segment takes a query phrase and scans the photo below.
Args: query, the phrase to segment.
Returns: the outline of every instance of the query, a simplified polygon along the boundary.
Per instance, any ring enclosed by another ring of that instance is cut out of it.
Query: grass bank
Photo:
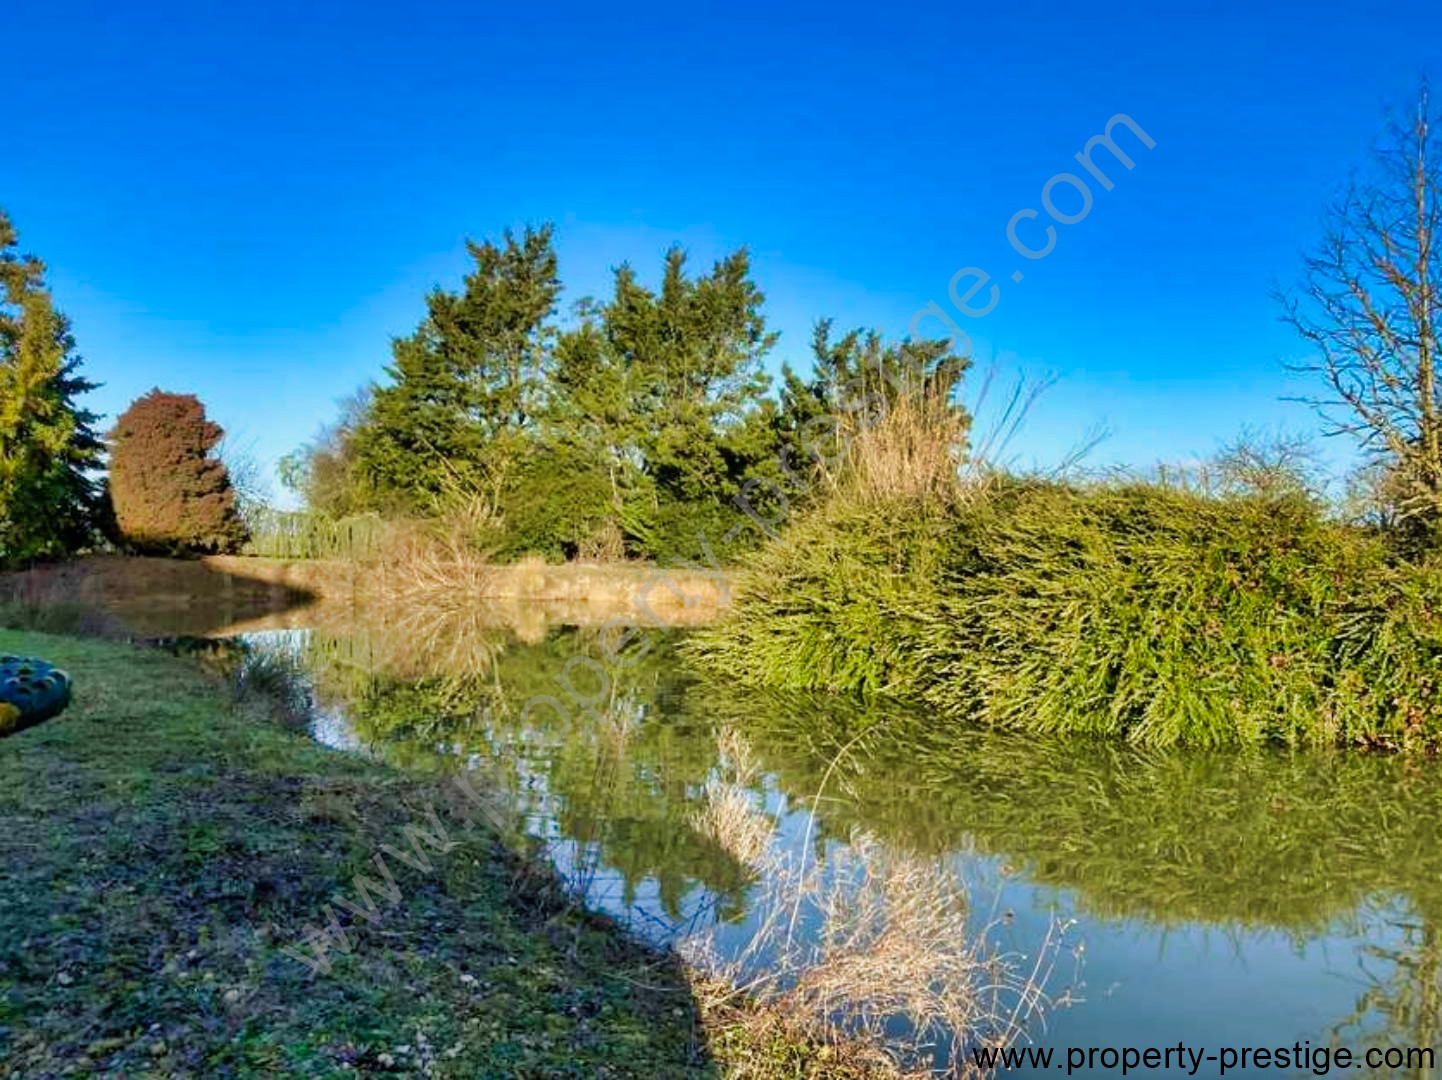
[[[1435,749],[1442,743],[1442,574],[1398,558],[1383,536],[1328,520],[1319,505],[1301,496],[1207,495],[1163,485],[1120,483],[1078,486],[1005,478],[958,497],[902,500],[838,499],[802,521],[751,560],[720,623],[697,634],[692,652],[703,668],[746,685],[888,696],[924,703],[939,722],[982,724],[1012,730],[1120,736],[1142,745],[1290,744]]]
[[[694,988],[675,958],[644,947],[614,925],[569,903],[551,872],[489,827],[458,826],[475,809],[440,780],[324,750],[278,721],[269,697],[232,692],[181,658],[106,642],[0,630],[0,652],[42,655],[72,672],[76,701],[65,715],[0,743],[0,984],[0,1075],[120,1074],[133,1076],[406,1075],[477,1077],[886,1076],[822,1057],[782,1021],[760,1018],[709,987]],[[453,847],[429,852],[432,870],[386,858],[401,898],[374,924],[346,916],[354,951],[330,950],[331,971],[320,973],[284,953],[339,893],[358,900],[354,874],[378,877],[374,857],[388,844],[418,856],[425,846],[405,843],[408,826],[434,832],[425,807],[433,804]]]

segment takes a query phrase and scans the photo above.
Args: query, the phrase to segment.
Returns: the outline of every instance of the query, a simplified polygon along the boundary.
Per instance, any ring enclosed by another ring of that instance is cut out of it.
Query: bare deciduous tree
[[[1304,279],[1294,293],[1282,296],[1286,319],[1317,351],[1316,359],[1295,369],[1320,374],[1328,387],[1327,396],[1311,400],[1331,423],[1329,434],[1347,433],[1358,438],[1364,450],[1391,474],[1399,518],[1432,525],[1442,522],[1442,405],[1438,384],[1439,283],[1442,279],[1442,251],[1437,247],[1442,227],[1442,147],[1425,86],[1412,116],[1406,123],[1394,123],[1367,174],[1354,182],[1329,215],[1327,233],[1319,249],[1306,260]]]
[[[252,526],[273,502],[273,496],[266,476],[258,460],[254,440],[243,441],[233,433],[226,433],[214,451],[215,455],[227,467],[232,487],[236,494],[236,509],[247,526]]]

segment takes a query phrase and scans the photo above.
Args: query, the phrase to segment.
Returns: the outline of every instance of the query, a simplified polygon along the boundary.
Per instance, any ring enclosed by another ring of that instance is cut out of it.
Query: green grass
[[[1214,496],[1138,483],[1073,487],[1005,479],[965,500],[860,504],[839,500],[803,521],[753,559],[726,619],[698,636],[692,649],[701,666],[745,685],[891,696],[925,703],[938,720],[1025,731],[1118,736],[1147,746],[1281,743],[1436,749],[1442,739],[1442,574],[1398,560],[1382,537],[1326,520],[1318,506],[1301,497]]]
[[[484,827],[469,833],[455,827],[464,804],[439,781],[324,750],[274,721],[252,696],[233,696],[188,661],[122,645],[0,630],[0,651],[46,657],[75,676],[75,702],[64,715],[0,743],[0,1075],[257,1076],[673,1077],[717,1075],[686,978],[673,959],[644,949],[611,924],[563,902],[551,874]],[[318,974],[282,953],[338,890],[354,898],[352,880],[384,843],[404,847],[403,827],[425,822],[425,804],[434,803],[457,847],[433,857],[432,874],[386,860],[404,896],[376,926],[359,924],[353,954],[335,953],[330,975]]]

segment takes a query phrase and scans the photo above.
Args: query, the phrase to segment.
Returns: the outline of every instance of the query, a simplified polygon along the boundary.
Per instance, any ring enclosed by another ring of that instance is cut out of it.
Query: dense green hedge
[[[1382,537],[1327,520],[1319,506],[1305,498],[1211,497],[1150,484],[1100,485],[1080,488],[1008,480],[957,504],[832,505],[803,521],[751,561],[726,620],[697,638],[692,653],[704,668],[752,685],[890,695],[925,702],[939,719],[1021,730],[1118,735],[1145,745],[1260,743],[1432,746],[1442,742],[1442,575],[1396,559]]]

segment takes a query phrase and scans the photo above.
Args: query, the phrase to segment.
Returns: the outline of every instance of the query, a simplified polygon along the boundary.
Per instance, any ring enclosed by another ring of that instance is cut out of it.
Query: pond
[[[1289,1048],[1435,1046],[1442,1036],[1442,776],[1436,763],[1342,753],[1141,752],[1113,744],[1063,742],[974,731],[934,731],[923,714],[825,699],[755,695],[698,680],[683,662],[679,637],[656,632],[617,654],[599,629],[529,623],[518,633],[477,619],[443,628],[331,618],[322,626],[252,631],[214,648],[285,657],[302,668],[315,705],[312,733],[334,746],[415,767],[478,767],[585,897],[655,940],[677,945],[743,976],[803,953],[842,981],[885,979],[854,954],[868,949],[923,982],[955,978],[967,983],[948,1004],[979,1017],[1024,1017],[1029,1045],[1056,1048],[1052,1069],[1064,1068],[1068,1048]],[[1118,1075],[1095,1054],[1071,1074]],[[1203,1060],[1195,1074],[1217,1076],[1218,1063]],[[1128,1075],[1179,1074],[1136,1067]],[[1236,1064],[1225,1075],[1257,1074]]]

